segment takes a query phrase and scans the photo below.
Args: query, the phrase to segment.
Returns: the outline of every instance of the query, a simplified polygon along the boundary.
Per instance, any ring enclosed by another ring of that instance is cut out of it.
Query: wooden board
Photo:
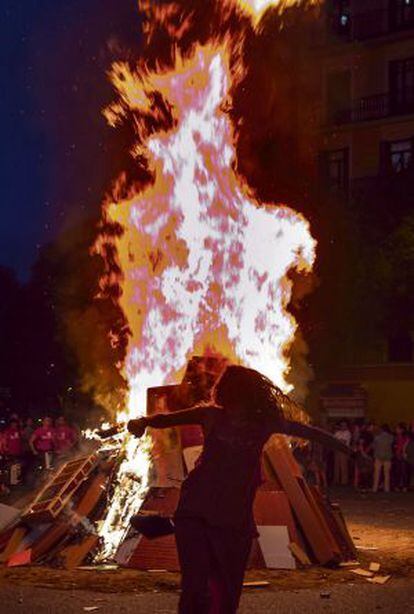
[[[331,503],[333,516],[336,520],[337,525],[341,533],[341,537],[346,545],[347,553],[351,559],[356,558],[357,554],[356,548],[351,536],[349,532],[344,518],[341,509],[337,503]]]
[[[144,570],[151,569],[164,569],[170,571],[179,571],[179,564],[174,535],[170,535],[150,540],[141,536],[135,549],[126,565],[127,567]],[[159,488],[155,487],[150,489],[146,498],[141,508],[140,512],[152,512],[162,515],[172,517],[177,506],[180,492],[178,488]]]
[[[90,485],[69,517],[63,521],[54,524],[49,531],[33,544],[32,549],[32,561],[35,561],[44,556],[75,527],[86,517],[91,513],[105,492],[105,488],[108,478],[106,474],[102,473],[98,473],[91,481]]]
[[[297,519],[317,561],[322,564],[326,564],[337,559],[337,549],[332,547],[331,540],[327,538],[327,534],[326,523],[321,522],[321,515],[315,512],[315,507],[304,492],[303,486],[299,481],[300,471],[287,446],[281,438],[272,438],[266,449],[266,454],[282,486],[288,497],[290,504]]]
[[[141,537],[136,548],[126,566],[132,568],[142,570],[155,569],[173,571],[179,571],[180,569],[174,535],[168,535],[151,540]]]
[[[300,476],[297,480],[308,501],[309,504],[318,520],[318,522],[320,529],[323,534],[326,541],[330,546],[336,557],[337,558],[341,556],[341,548],[336,539],[331,529],[330,525],[326,516],[326,512],[316,499],[311,489],[304,478]]]
[[[27,529],[22,526],[15,528],[8,541],[6,546],[4,550],[0,555],[0,562],[4,563],[14,554],[16,553],[22,541],[27,533]]]
[[[28,510],[22,515],[22,519],[28,522],[52,522],[61,512],[79,487],[93,470],[97,462],[97,457],[93,454],[66,462],[47,483],[44,487],[38,494]]]
[[[68,570],[73,570],[82,563],[85,558],[95,547],[99,541],[99,537],[96,535],[87,535],[79,543],[71,545],[65,548],[60,554],[63,563],[63,567]]]
[[[270,485],[265,483],[257,492],[253,509],[255,521],[257,525],[268,526],[272,525],[277,526],[287,526],[289,534],[290,541],[294,541],[300,543],[298,534],[287,496],[284,491],[270,490]]]

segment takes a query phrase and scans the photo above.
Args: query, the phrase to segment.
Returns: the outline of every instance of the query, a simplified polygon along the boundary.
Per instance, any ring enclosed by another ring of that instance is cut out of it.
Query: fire
[[[256,19],[260,18],[263,13],[270,7],[285,6],[291,5],[297,3],[297,0],[237,0],[237,3],[245,10],[253,15]]]
[[[115,239],[101,237],[97,247],[104,241],[114,240],[123,277],[120,304],[127,317],[132,333],[125,366],[130,392],[128,408],[118,421],[145,414],[145,396],[147,387],[174,382],[191,355],[213,349],[233,361],[257,369],[268,376],[285,391],[291,390],[285,378],[290,368],[286,355],[298,325],[287,309],[293,287],[287,273],[293,269],[306,272],[311,270],[315,255],[315,245],[306,220],[299,214],[284,205],[260,205],[249,193],[248,187],[232,169],[235,156],[233,127],[225,108],[232,82],[228,46],[224,43],[196,47],[190,59],[177,55],[175,69],[150,73],[131,69],[127,64],[115,63],[110,76],[118,94],[117,99],[105,112],[108,121],[113,125],[132,112],[137,143],[132,155],[146,158],[154,176],[154,182],[142,190],[130,188],[126,196],[125,178],[120,176],[112,196],[103,206],[104,219],[122,225],[124,233]],[[105,538],[104,558],[113,555],[131,515],[138,510],[147,484],[149,463],[148,442],[140,443],[126,435],[123,443],[124,455],[111,507],[100,532]],[[161,93],[166,108],[171,109],[172,119],[170,127],[148,134],[148,114],[156,120],[161,111],[155,100],[155,92]],[[258,1],[245,3],[258,11],[275,2]]]
[[[300,4],[300,0],[236,0],[237,4],[245,11],[251,14],[252,18],[255,22],[258,22],[265,11],[271,7],[278,7],[282,9],[292,6]],[[315,4],[319,3],[319,0],[309,0],[308,5]]]

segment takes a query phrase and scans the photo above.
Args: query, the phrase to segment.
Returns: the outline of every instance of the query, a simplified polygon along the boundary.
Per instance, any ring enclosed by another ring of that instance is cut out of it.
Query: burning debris
[[[128,323],[130,337],[125,364],[120,368],[130,390],[126,408],[115,416],[115,422],[124,426],[131,418],[146,415],[145,391],[170,386],[166,405],[172,410],[193,404],[197,399],[188,368],[179,391],[170,384],[182,376],[191,355],[199,354],[222,366],[228,361],[256,369],[276,383],[284,393],[293,392],[287,378],[290,368],[288,355],[298,327],[288,308],[292,294],[292,270],[307,275],[314,264],[316,243],[304,217],[286,205],[257,202],[245,180],[236,172],[235,128],[232,122],[232,91],[246,73],[242,50],[246,34],[268,7],[293,3],[267,0],[229,0],[210,3],[219,27],[208,36],[191,38],[197,10],[182,17],[179,4],[139,2],[146,15],[144,27],[148,48],[159,30],[169,39],[169,51],[162,60],[116,61],[109,75],[117,96],[104,113],[112,127],[127,125],[135,137],[130,153],[139,178],[133,182],[126,171],[120,175],[103,204],[99,237],[93,249],[106,261],[106,273],[101,281],[101,293],[119,303]],[[157,439],[136,440],[122,427],[111,431],[98,453],[76,461],[90,469],[80,482],[70,466],[64,466],[35,502],[16,529],[4,540],[7,561],[22,531],[32,561],[57,561],[66,553],[73,565],[94,549],[95,560],[113,560],[126,535],[131,517],[139,511],[151,485],[151,466],[157,466]],[[284,410],[298,419],[306,420],[302,409],[286,396]],[[315,517],[325,513],[333,517],[329,507],[308,493],[306,506],[319,506]],[[29,528],[37,510],[48,512],[44,528]],[[182,449],[176,444],[176,482],[183,478]],[[158,458],[165,458],[165,442],[158,441]],[[313,551],[312,558],[326,563],[329,557],[320,557]],[[183,452],[186,464],[191,468],[191,454]],[[207,379],[218,374],[215,366],[212,373],[204,372]],[[71,501],[68,520],[61,519]],[[341,558],[345,551],[338,546],[334,552]],[[325,539],[329,540],[333,529],[325,529]],[[290,497],[281,478],[280,485]]]
[[[0,535],[1,561],[11,566],[35,563],[44,563],[71,569],[82,564],[85,559],[91,562],[115,561],[123,566],[141,569],[163,569],[175,571],[179,568],[170,519],[177,504],[180,484],[194,463],[194,453],[201,454],[201,435],[187,426],[163,431],[170,444],[159,447],[156,437],[152,452],[147,452],[153,468],[141,482],[135,471],[119,471],[127,455],[124,439],[117,434],[100,446],[93,443],[89,454],[64,463],[43,487],[28,507]],[[355,550],[338,506],[332,505],[319,489],[307,484],[285,438],[277,436],[270,440],[263,455],[263,473],[266,479],[256,495],[254,513],[260,537],[255,541],[250,558],[250,568],[292,568],[313,562],[332,565],[355,558]],[[227,363],[218,357],[196,357],[189,363],[182,384],[157,387],[148,390],[148,415],[157,414],[162,404],[164,412],[172,413],[210,398],[212,389]],[[161,517],[162,531],[157,539],[149,539],[137,533],[130,525],[131,510],[139,511],[142,518]],[[281,395],[276,402],[288,418],[301,417],[303,410],[286,396]],[[121,487],[120,479],[125,488],[120,499],[113,505],[114,492]],[[139,501],[130,502],[130,489],[140,492]],[[110,523],[121,528],[111,532],[109,540],[105,536]],[[165,531],[167,524],[172,530]]]
[[[290,392],[288,351],[295,337],[297,323],[287,309],[292,293],[291,271],[310,273],[315,256],[315,243],[306,220],[298,213],[284,205],[258,203],[250,193],[248,185],[236,172],[235,136],[231,118],[231,92],[246,72],[242,58],[243,32],[250,22],[240,7],[257,16],[273,2],[258,1],[213,3],[215,13],[222,16],[223,23],[233,23],[201,43],[196,40],[189,50],[180,45],[193,26],[194,14],[179,18],[180,6],[173,3],[154,5],[144,2],[140,6],[147,11],[145,30],[149,45],[159,26],[171,39],[171,59],[167,62],[115,62],[109,74],[118,97],[104,112],[111,127],[126,125],[135,132],[131,155],[145,180],[131,184],[125,172],[119,177],[103,205],[102,231],[94,250],[108,260],[107,274],[101,281],[102,294],[111,294],[111,287],[120,285],[121,290],[116,295],[128,322],[130,337],[123,374],[129,385],[128,408],[116,417],[118,423],[144,414],[145,390],[160,384],[168,384],[181,375],[190,356],[211,351],[237,363],[254,368],[269,377],[286,392]],[[118,483],[101,534],[107,542],[106,555],[111,556],[129,518],[140,507],[150,466],[148,440],[144,445],[124,434],[124,459],[119,468]],[[107,234],[106,229],[115,227],[121,232]],[[117,274],[110,267],[115,257]],[[130,477],[133,472],[139,476],[138,482]]]

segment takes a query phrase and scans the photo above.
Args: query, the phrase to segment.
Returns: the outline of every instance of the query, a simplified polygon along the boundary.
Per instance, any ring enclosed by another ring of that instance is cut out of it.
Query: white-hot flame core
[[[255,22],[259,21],[261,17],[266,10],[271,7],[280,7],[283,9],[295,5],[299,4],[301,0],[236,0],[236,4],[238,4],[242,9],[251,14],[251,16]],[[314,0],[314,5],[320,0]]]
[[[145,413],[146,388],[170,382],[195,351],[213,348],[232,360],[261,371],[285,391],[291,390],[285,378],[289,368],[285,354],[295,335],[296,322],[286,309],[291,297],[291,282],[286,275],[292,269],[310,271],[315,255],[315,244],[306,221],[301,215],[284,206],[258,205],[231,166],[235,157],[233,129],[229,117],[221,108],[231,86],[225,48],[199,47],[190,60],[178,60],[174,71],[143,76],[129,73],[126,66],[117,64],[116,71],[120,79],[113,75],[119,95],[119,101],[106,113],[112,123],[129,108],[151,109],[150,93],[159,90],[172,106],[176,124],[174,128],[150,138],[147,145],[151,165],[155,173],[155,184],[125,200],[106,204],[106,215],[123,226],[125,231],[116,244],[124,276],[121,304],[132,331],[125,369],[130,388],[129,407],[122,420]],[[119,480],[108,515],[100,532],[105,538],[105,556],[112,556],[123,535],[130,516],[139,508],[146,485],[149,463],[146,446],[126,436],[126,459],[120,469]],[[131,479],[131,473],[140,476],[141,482]]]

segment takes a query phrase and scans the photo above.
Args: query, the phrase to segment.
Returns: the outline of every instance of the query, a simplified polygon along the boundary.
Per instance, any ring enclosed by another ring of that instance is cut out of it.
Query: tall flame
[[[315,257],[315,244],[306,221],[301,215],[283,205],[260,205],[249,194],[248,187],[232,169],[235,156],[233,127],[224,107],[232,81],[227,45],[196,46],[191,58],[184,59],[178,53],[174,69],[149,73],[131,71],[127,64],[116,63],[110,75],[118,93],[117,101],[106,110],[107,120],[114,126],[133,109],[135,118],[159,112],[153,94],[158,91],[173,113],[172,127],[147,138],[145,151],[137,144],[134,155],[146,155],[155,178],[153,184],[140,192],[131,191],[127,198],[110,199],[104,205],[104,218],[121,225],[125,233],[114,240],[123,276],[120,304],[127,317],[132,333],[125,366],[130,392],[129,405],[122,419],[145,413],[145,394],[148,387],[173,382],[191,355],[211,348],[234,361],[257,369],[268,376],[285,391],[291,390],[286,378],[289,368],[286,353],[294,338],[297,324],[287,310],[293,285],[288,276],[290,270],[310,271]],[[126,453],[110,510],[101,531],[106,543],[104,557],[113,554],[131,514],[138,509],[146,486],[149,461],[143,447],[126,435],[124,446]],[[135,126],[138,144],[146,133],[144,123],[137,118]],[[121,194],[125,179],[120,177],[116,191]],[[259,10],[268,2],[248,2]]]
[[[252,18],[255,22],[259,21],[264,12],[271,7],[279,7],[283,9],[292,6],[300,4],[301,0],[236,0],[236,3],[245,11],[251,14]],[[318,4],[320,0],[310,0],[307,4]]]

